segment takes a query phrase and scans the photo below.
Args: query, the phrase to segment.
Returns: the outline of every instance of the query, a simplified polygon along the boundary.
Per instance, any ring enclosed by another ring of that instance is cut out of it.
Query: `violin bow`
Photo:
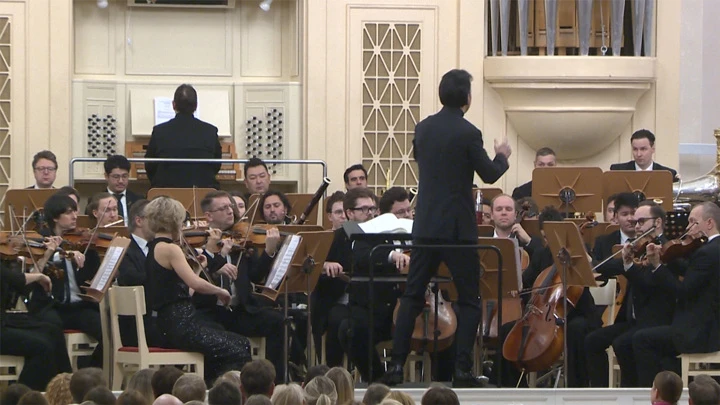
[[[595,266],[593,267],[592,271],[594,272],[600,267],[611,260],[612,259],[620,253],[622,252],[622,249],[616,252],[605,259]],[[630,241],[631,246],[635,246],[636,242],[640,240],[654,231],[655,231],[656,227],[657,226],[653,226],[650,228],[631,242]]]
[[[253,209],[252,214],[246,235],[245,236],[239,256],[235,264],[238,268],[243,257],[246,250],[245,248],[249,239],[249,236],[252,230],[253,223],[258,210],[259,200],[261,199],[257,198],[252,204],[251,203],[248,209]]]
[[[99,221],[98,221],[91,235],[87,245],[84,250],[83,255],[84,256],[86,255],[92,242],[97,234],[98,231],[100,227],[99,225]],[[108,208],[109,204],[106,204],[101,215],[101,218],[104,218],[104,216]]]

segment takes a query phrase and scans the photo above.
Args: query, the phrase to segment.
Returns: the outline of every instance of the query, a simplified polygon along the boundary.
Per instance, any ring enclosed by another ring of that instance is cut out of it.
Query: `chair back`
[[[612,325],[614,322],[616,302],[617,284],[617,279],[609,279],[606,285],[602,287],[591,287],[589,290],[594,300],[596,305],[607,306],[608,308],[608,322],[605,326]]]
[[[120,335],[118,316],[133,316],[135,319],[137,332],[138,352],[142,354],[148,354],[149,352],[146,339],[143,318],[146,313],[144,290],[144,286],[129,286],[125,287],[117,286],[113,286],[108,292],[107,296],[109,300],[111,319],[113,352],[115,353],[122,347],[122,343]]]
[[[103,362],[104,365],[111,365],[114,357],[113,355],[114,349],[112,342],[113,342],[111,319],[109,300],[105,295],[99,303],[99,308],[102,332]],[[113,367],[107,366],[103,368],[105,375],[107,381],[112,381],[112,377]]]

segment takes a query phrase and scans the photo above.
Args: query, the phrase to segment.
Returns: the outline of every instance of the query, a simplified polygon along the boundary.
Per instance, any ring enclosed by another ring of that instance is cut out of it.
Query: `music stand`
[[[497,195],[503,194],[503,190],[495,187],[489,188],[473,188],[473,201],[476,201],[478,191],[481,191],[483,199],[491,202]]]
[[[257,293],[275,302],[280,294],[284,294],[284,353],[285,371],[284,382],[288,383],[288,346],[289,334],[288,330],[290,319],[288,315],[288,297],[290,293],[303,293],[309,297],[316,286],[328,253],[334,237],[334,231],[321,231],[317,232],[303,232],[296,234],[302,238],[293,256],[290,265],[277,290],[264,286],[256,286]],[[311,358],[310,354],[311,330],[311,300],[308,299],[307,340],[306,355],[309,369]]]
[[[608,171],[603,174],[602,182],[603,186],[603,197],[606,202],[611,195],[623,192],[630,192],[636,195],[638,202],[645,200],[662,200],[662,208],[667,211],[672,211],[673,207],[673,180],[671,172],[663,170],[659,171]]]
[[[481,237],[492,237],[494,234],[495,230],[494,226],[490,225],[477,225],[478,232],[478,236]]]
[[[524,218],[520,223],[524,230],[531,236],[535,237],[542,238],[542,235],[540,231],[539,222],[538,218]]]
[[[532,197],[539,207],[554,206],[560,211],[565,213],[567,217],[570,212],[600,212],[602,208],[602,169],[595,167],[553,167],[551,168],[537,168],[533,170],[532,185]]]
[[[147,199],[151,200],[159,196],[165,196],[170,197],[180,202],[193,220],[201,219],[205,217],[204,213],[201,207],[201,202],[208,193],[216,190],[212,188],[151,188],[147,194]]]
[[[113,239],[106,253],[100,266],[96,272],[89,286],[80,286],[86,292],[78,294],[83,300],[91,302],[100,303],[108,289],[110,288],[118,270],[120,264],[127,251],[130,244],[130,239],[116,236]]]
[[[563,296],[567,297],[568,286],[574,286],[595,287],[597,284],[592,272],[585,247],[577,225],[568,221],[550,221],[544,223],[543,227],[549,247],[553,255],[554,262],[557,269],[561,270],[561,276],[563,287]],[[567,387],[567,339],[564,339],[564,361],[563,374],[565,386]],[[564,335],[567,336],[567,323],[566,318],[563,323]],[[563,300],[564,312],[567,317],[567,299]]]
[[[107,234],[115,234],[119,237],[129,238],[130,236],[129,228],[125,226],[109,226],[111,227],[106,227],[100,228],[98,232],[101,232]]]
[[[29,216],[37,211],[42,211],[44,204],[50,196],[58,191],[57,189],[11,189],[6,191],[4,206],[4,230],[8,231],[11,230],[11,222],[13,219],[11,216],[11,210],[15,217],[24,215]]]
[[[293,233],[314,232],[318,232],[325,231],[321,226],[315,225],[277,225],[277,227],[280,232]]]

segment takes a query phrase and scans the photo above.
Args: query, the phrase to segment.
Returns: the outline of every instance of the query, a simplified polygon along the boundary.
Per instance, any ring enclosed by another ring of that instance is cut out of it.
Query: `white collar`
[[[620,231],[620,235],[621,237],[620,244],[624,244],[623,245],[631,238],[627,235],[621,230]]]
[[[720,234],[716,234],[714,235],[713,235],[709,237],[708,238],[708,242],[709,242],[719,236],[720,236]]]
[[[117,194],[121,194],[122,196],[126,196],[127,189],[126,188],[123,192],[119,193],[115,193],[113,192],[108,188],[107,187],[107,192],[114,195]]]
[[[147,240],[143,239],[143,238],[131,233],[131,236],[135,241],[144,253],[148,243]]]
[[[635,161],[634,163],[636,172],[637,171],[651,171],[653,170],[654,162],[655,161],[651,161],[651,162],[647,169],[641,169]]]

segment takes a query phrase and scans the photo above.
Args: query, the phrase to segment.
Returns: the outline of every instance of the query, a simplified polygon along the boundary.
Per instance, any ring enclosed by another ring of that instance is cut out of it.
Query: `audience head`
[[[364,222],[374,218],[377,211],[377,207],[374,193],[369,188],[354,188],[347,192],[343,200],[343,206],[347,219],[351,221]]]
[[[66,195],[58,195],[57,193],[50,196],[44,205],[43,214],[50,229],[54,229],[57,226],[64,230],[74,229],[76,227],[77,213],[77,203],[71,198]]]
[[[713,378],[707,375],[699,375],[694,377],[692,382],[688,385],[689,391],[689,405],[716,405],[720,404],[720,384]]]
[[[327,365],[323,364],[312,365],[307,371],[302,385],[304,387],[313,379],[318,376],[322,376],[326,374],[330,369]]]
[[[180,202],[169,197],[163,196],[155,198],[147,204],[144,210],[148,226],[148,230],[154,235],[160,233],[168,233],[172,235],[174,239],[178,237],[182,228],[182,224],[186,217],[186,210]]]
[[[325,376],[318,376],[314,378],[304,387],[306,395],[307,405],[336,405],[338,397],[334,382],[329,378]]]
[[[281,191],[271,190],[261,196],[259,203],[263,220],[269,224],[283,224],[285,221],[287,216],[291,209],[290,201],[287,198]]]
[[[712,202],[704,202],[694,206],[690,214],[688,228],[693,234],[698,233],[703,233],[704,235],[709,237],[718,233],[720,222],[720,206]]]
[[[271,177],[267,166],[260,158],[253,157],[246,162],[244,166],[244,178],[245,184],[250,194],[263,194],[268,191],[271,183]]]
[[[653,155],[655,151],[655,135],[650,131],[646,129],[642,129],[633,133],[631,137],[631,143],[633,158],[635,162],[640,168],[645,169],[649,167],[652,162]]]
[[[471,82],[473,78],[467,71],[459,69],[453,69],[444,74],[439,85],[439,98],[443,106],[454,108],[465,108],[465,112],[470,107],[472,98],[471,93]]]
[[[662,401],[675,405],[679,401],[683,388],[683,383],[681,377],[672,371],[662,371],[656,375],[651,391],[651,402]]]
[[[42,393],[38,391],[31,390],[24,394],[20,399],[17,404],[20,405],[49,405],[48,401]]]
[[[0,404],[16,405],[22,396],[32,390],[29,387],[21,383],[15,383],[8,386],[0,399]]]
[[[396,217],[400,218],[413,219],[412,209],[407,191],[401,187],[392,187],[385,191],[385,192],[380,199],[379,208],[381,214],[390,213],[394,214]]]
[[[335,385],[337,396],[337,405],[350,405],[354,398],[354,384],[353,379],[349,372],[344,367],[334,367],[325,374]]]
[[[225,381],[229,382],[233,384],[240,389],[241,385],[241,372],[237,370],[226,371],[221,377],[219,377],[215,383],[215,386],[221,382]]]
[[[395,390],[390,393],[386,399],[386,400],[389,399],[397,401],[400,405],[416,405],[415,401],[407,394],[404,392]]]
[[[64,186],[60,188],[59,188],[57,192],[54,194],[59,195],[64,195],[68,196],[74,200],[76,204],[78,204],[80,199],[80,195],[76,189],[70,186]]]
[[[96,220],[96,224],[101,227],[114,222],[118,220],[119,217],[118,212],[118,200],[111,194],[106,192],[102,192],[94,195],[91,200],[86,209],[86,212]]]
[[[142,369],[132,375],[130,379],[126,388],[128,390],[134,390],[142,394],[146,399],[147,404],[151,404],[155,398],[152,387],[152,379],[156,371],[152,369]]]
[[[618,193],[610,195],[605,203],[604,221],[611,223],[616,224],[617,222],[615,214],[615,203],[619,194]]]
[[[51,188],[56,178],[57,170],[58,166],[57,159],[54,153],[48,150],[43,150],[34,155],[32,163],[33,171],[37,188]]]
[[[70,381],[70,390],[74,402],[78,403],[82,402],[86,394],[95,387],[106,387],[107,389],[108,384],[106,380],[102,369],[94,367],[90,367],[81,369],[72,374]]]
[[[534,168],[550,167],[554,167],[557,165],[555,152],[549,147],[544,147],[537,150],[534,162]]]
[[[182,84],[175,90],[174,97],[172,104],[175,111],[180,114],[191,115],[197,110],[197,91],[189,84]]]
[[[235,213],[233,207],[234,203],[230,194],[225,191],[219,190],[208,192],[201,202],[201,208],[205,215],[209,226],[212,228],[217,228],[224,230],[231,228],[235,221]]]
[[[244,365],[241,371],[241,391],[244,399],[254,395],[259,394],[268,396],[272,396],[275,385],[276,372],[272,363],[264,359],[254,360]]]
[[[153,405],[184,405],[182,404],[184,403],[174,396],[170,394],[163,394],[159,396],[158,396],[153,403]]]
[[[116,397],[107,387],[103,386],[98,386],[88,391],[82,400],[87,401],[91,401],[98,405],[115,405],[116,401]],[[145,401],[144,400],[138,404],[140,405],[144,405]]]
[[[156,399],[164,394],[171,394],[175,383],[184,373],[179,368],[169,366],[162,367],[154,373],[151,379],[151,383],[153,394]]]
[[[638,206],[638,200],[634,193],[625,192],[627,193],[619,193],[615,201],[615,217],[619,225],[622,232],[629,236],[634,236],[635,232],[634,214]]]
[[[176,397],[183,402],[187,402],[193,400],[205,401],[207,387],[202,377],[196,374],[191,374],[187,373],[178,378],[173,387],[172,395]]]
[[[390,392],[390,388],[383,384],[377,383],[373,383],[367,387],[365,394],[362,401],[364,405],[379,405],[382,401]]]
[[[350,190],[356,188],[367,188],[367,171],[362,164],[356,164],[347,168],[343,174],[346,190]]]
[[[343,200],[345,193],[341,191],[335,191],[326,201],[326,213],[330,222],[331,222],[333,230],[338,229],[346,220],[345,212],[343,208]]]
[[[70,381],[73,374],[67,373],[62,373],[55,376],[47,385],[45,395],[50,405],[65,405],[74,402],[70,389]]]
[[[267,396],[263,395],[254,395],[250,397],[245,401],[244,405],[273,405],[272,401]]]
[[[242,395],[238,387],[229,381],[222,381],[209,390],[208,395],[208,405],[242,405]]]
[[[402,403],[394,399],[388,397],[384,399],[379,405],[403,405]]]
[[[506,194],[499,194],[492,199],[491,208],[492,209],[491,216],[493,222],[496,229],[509,232],[515,222],[517,215],[517,208],[516,203],[512,198],[512,197]]]
[[[109,191],[113,193],[122,193],[127,189],[129,181],[129,173],[131,168],[130,163],[126,157],[122,155],[113,155],[108,157],[104,163],[104,174]]]
[[[431,386],[424,394],[421,400],[421,405],[460,405],[460,403],[456,393],[451,389],[447,387],[443,386]]]
[[[272,405],[306,405],[305,394],[304,390],[298,384],[290,383],[291,384],[277,386],[271,397]]]

